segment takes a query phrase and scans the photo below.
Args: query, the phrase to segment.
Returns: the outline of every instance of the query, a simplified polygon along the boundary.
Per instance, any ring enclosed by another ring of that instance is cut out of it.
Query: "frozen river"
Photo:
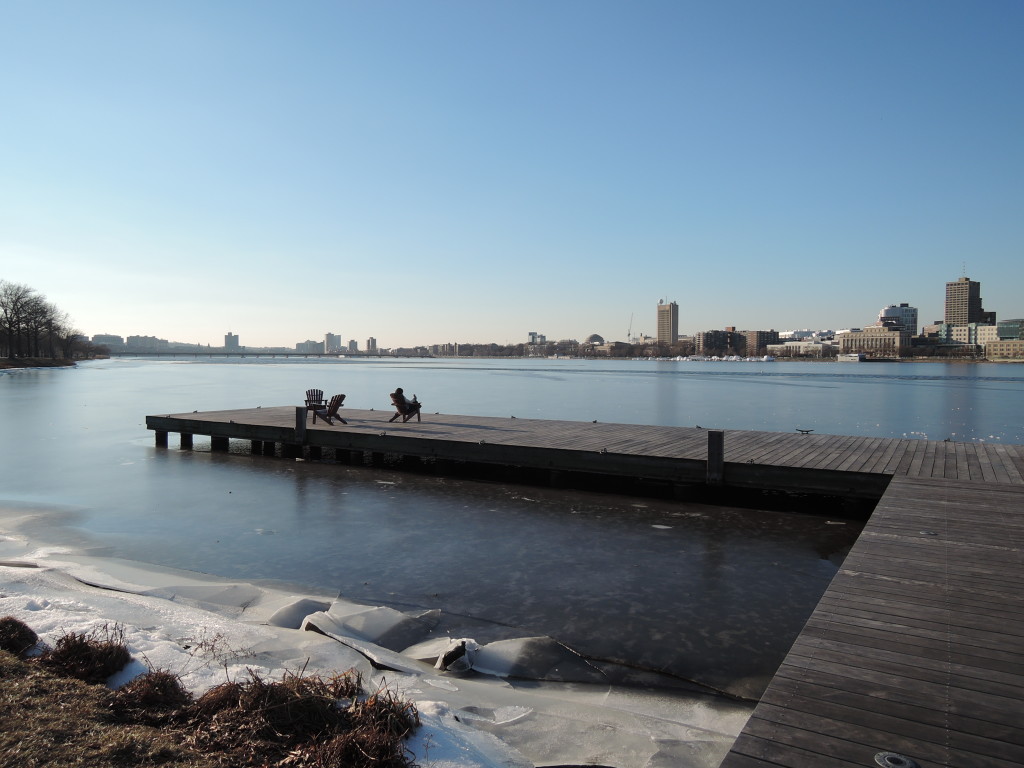
[[[200,438],[195,451],[157,450],[144,423],[145,414],[298,403],[307,387],[347,393],[350,406],[387,408],[387,393],[400,385],[427,403],[425,419],[433,412],[788,430],[797,425],[822,432],[1021,441],[1019,420],[1006,415],[1024,412],[1024,380],[1015,366],[880,365],[559,361],[198,361],[113,361],[85,363],[74,370],[21,371],[0,376],[0,457],[4,471],[0,505],[34,537],[87,552],[239,579],[293,584],[337,594],[346,599],[412,611],[438,609],[448,632],[484,640],[539,635],[552,637],[589,659],[614,682],[669,687],[687,682],[753,699],[765,686],[861,527],[826,508],[811,516],[491,484],[318,463],[211,453]]]

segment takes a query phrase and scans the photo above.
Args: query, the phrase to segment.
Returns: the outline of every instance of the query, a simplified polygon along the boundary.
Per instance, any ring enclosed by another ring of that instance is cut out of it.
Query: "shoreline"
[[[451,639],[434,638],[397,653],[374,641],[406,631],[417,619],[387,608],[352,603],[310,590],[293,590],[287,585],[241,581],[37,544],[6,525],[0,530],[0,571],[6,584],[0,596],[0,614],[21,619],[50,645],[64,633],[117,624],[124,627],[133,662],[106,683],[114,689],[152,668],[180,673],[187,688],[197,694],[226,679],[244,676],[251,669],[270,680],[298,670],[327,675],[355,668],[371,686],[385,686],[416,706],[423,724],[407,745],[423,768],[524,768],[547,764],[600,764],[639,768],[653,759],[688,758],[680,764],[706,768],[720,764],[754,707],[701,694],[627,688],[592,682],[560,682],[512,676],[499,655],[493,672],[453,672],[436,669],[434,660]],[[193,649],[212,642],[228,653],[215,659],[201,659]],[[551,666],[551,659],[515,658],[517,662]]]
[[[49,368],[72,367],[76,366],[78,361],[65,358],[54,359],[52,358],[20,358],[16,359],[0,358],[0,370],[13,370],[35,368]]]

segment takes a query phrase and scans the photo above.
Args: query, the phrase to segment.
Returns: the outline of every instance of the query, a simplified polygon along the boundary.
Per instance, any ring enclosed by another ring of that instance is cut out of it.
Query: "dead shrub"
[[[223,711],[238,708],[244,689],[242,684],[234,681],[229,681],[213,687],[206,691],[194,704],[192,708],[194,715],[201,718],[209,718]]]
[[[336,768],[340,766],[372,766],[376,768],[406,768],[410,763],[407,751],[402,741],[396,739],[383,729],[366,726],[351,730],[321,741],[312,743],[304,750],[292,754],[292,763],[313,768]]]
[[[103,683],[112,675],[125,667],[132,660],[124,639],[124,629],[119,625],[105,625],[99,629],[89,633],[64,633],[56,642],[53,648],[45,651],[38,659],[38,663],[59,674],[94,684]]]
[[[250,669],[248,681],[228,682],[209,690],[188,709],[189,741],[205,752],[220,752],[227,761],[240,766],[257,760],[258,764],[298,766],[371,766],[385,768],[409,765],[402,741],[418,724],[418,716],[412,704],[400,701],[388,691],[382,691],[365,699],[360,675],[354,672],[327,677],[286,674],[280,682],[270,682]]]
[[[27,624],[12,616],[0,617],[0,649],[21,657],[39,641],[38,635]]]
[[[399,700],[389,689],[382,689],[363,701],[355,703],[352,708],[352,715],[395,739],[401,739],[408,735],[419,726],[418,714],[413,704]]]
[[[179,676],[166,671],[156,670],[138,676],[116,691],[111,709],[113,715],[123,721],[156,724],[163,722],[173,713],[193,703],[193,697],[184,687]]]

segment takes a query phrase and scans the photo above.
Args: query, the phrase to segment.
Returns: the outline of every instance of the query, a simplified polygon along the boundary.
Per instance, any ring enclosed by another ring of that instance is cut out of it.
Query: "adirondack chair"
[[[347,424],[347,421],[342,418],[338,413],[338,409],[341,407],[346,396],[345,394],[335,394],[330,400],[326,407],[313,410],[313,423],[315,424],[318,416],[333,427],[333,419],[337,419],[343,424]]]
[[[323,391],[318,389],[310,389],[306,391],[306,396],[305,403],[307,411],[307,416],[309,411],[315,411],[326,407],[326,402],[324,399]]]
[[[403,423],[409,421],[414,415],[418,421],[421,421],[420,411],[423,404],[417,400],[415,395],[411,401],[405,399],[400,390],[396,390],[391,396],[392,403],[396,409],[396,413],[388,422],[392,422],[401,417]]]

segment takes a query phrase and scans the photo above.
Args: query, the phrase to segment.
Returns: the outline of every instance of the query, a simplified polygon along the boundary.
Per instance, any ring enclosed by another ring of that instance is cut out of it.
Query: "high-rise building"
[[[369,337],[366,342],[367,352],[371,354],[377,353],[377,340],[373,337]]]
[[[342,352],[342,340],[341,336],[331,333],[325,333],[325,351],[329,353],[338,352]]]
[[[238,336],[229,331],[224,338],[224,346],[225,350],[236,350],[240,349]]]
[[[973,323],[992,324],[996,322],[996,312],[987,312],[983,309],[980,291],[980,282],[974,281],[965,276],[955,281],[946,283],[946,293],[944,323],[948,325],[961,326]]]
[[[666,304],[664,300],[659,300],[657,308],[657,320],[656,324],[657,332],[657,339],[658,343],[672,344],[676,342],[678,335],[678,306],[676,302],[671,302]]]

